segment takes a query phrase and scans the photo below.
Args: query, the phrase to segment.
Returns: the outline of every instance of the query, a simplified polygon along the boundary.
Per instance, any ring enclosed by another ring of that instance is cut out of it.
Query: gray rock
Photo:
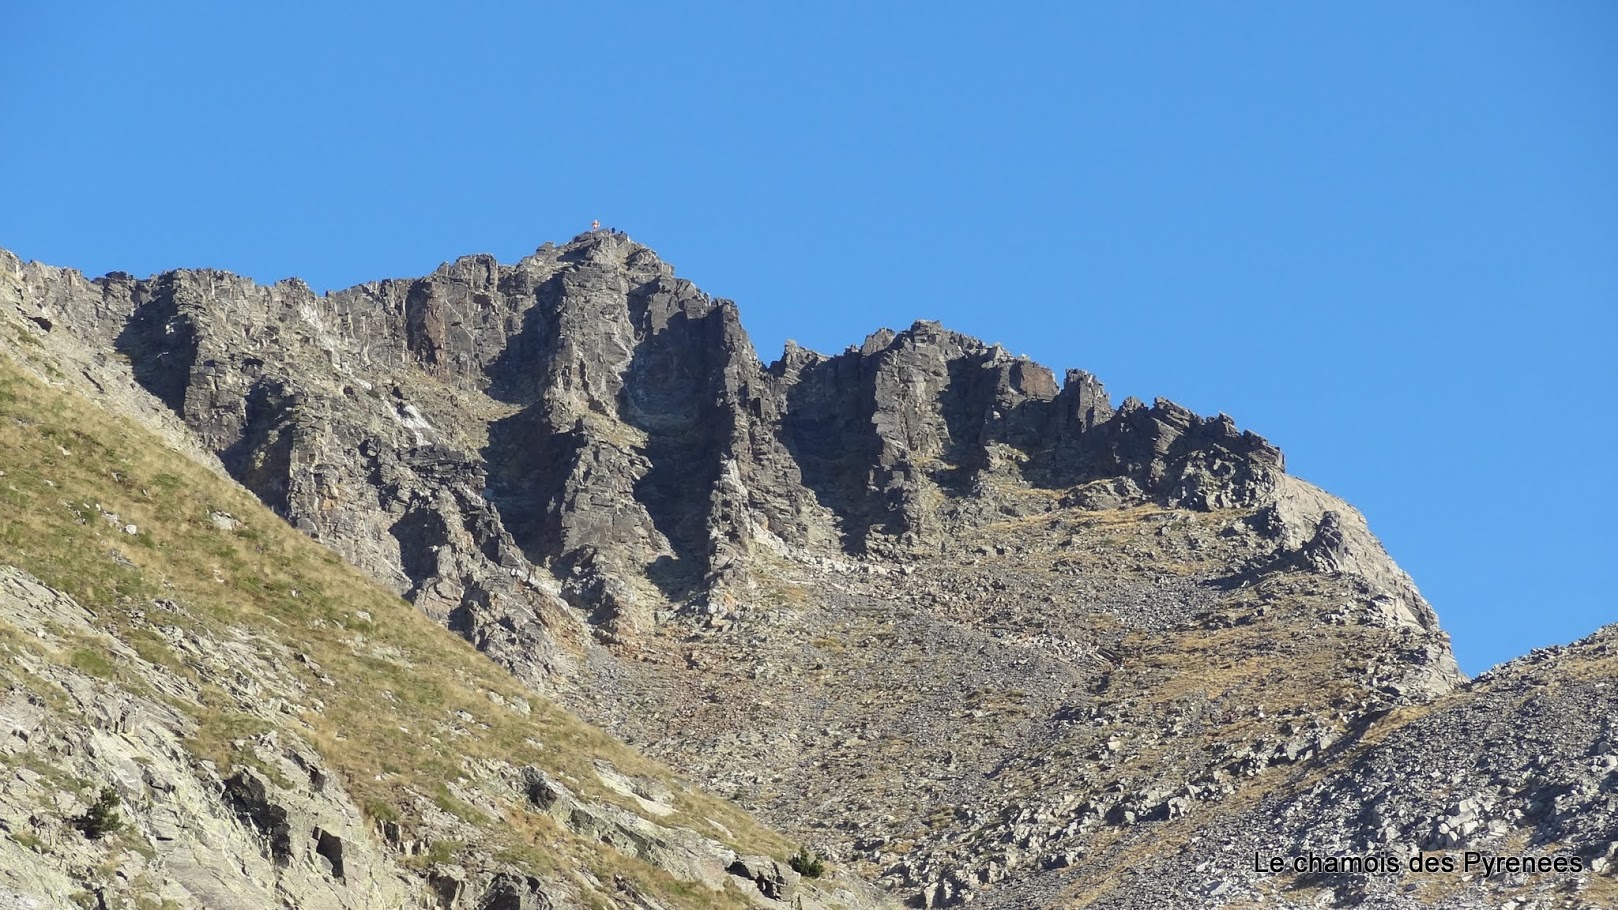
[[[800,887],[801,875],[785,865],[768,857],[752,855],[739,857],[726,869],[729,873],[752,883],[764,897],[777,901],[790,902],[797,896]]]

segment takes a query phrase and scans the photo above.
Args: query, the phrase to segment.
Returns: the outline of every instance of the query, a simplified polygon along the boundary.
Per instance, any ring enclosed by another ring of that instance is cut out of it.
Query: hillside
[[[698,908],[768,904],[754,875],[810,907],[882,906],[870,889],[837,877],[804,883],[784,865],[794,850],[784,839],[523,687],[468,646],[285,524],[240,488],[164,446],[159,439],[66,390],[49,388],[0,355],[0,734],[0,907],[261,907]],[[117,796],[122,829],[89,837],[83,820],[104,789]]]
[[[1492,670],[1434,702],[1396,710],[1321,755],[1275,776],[1255,800],[1235,805],[1206,825],[1167,825],[1159,834],[1152,875],[1095,884],[1086,892],[1063,896],[1081,906],[1112,908],[1184,906],[1279,907],[1607,908],[1618,905],[1618,746],[1613,737],[1618,725],[1618,627],[1610,627],[1569,646],[1540,650]],[[1312,857],[1383,858],[1392,866],[1368,872],[1260,874],[1252,859]],[[1439,866],[1415,871],[1409,866],[1413,854]]]
[[[1093,375],[1051,370],[930,322],[879,333],[833,357],[790,346],[772,365],[758,360],[732,302],[708,297],[627,236],[599,231],[508,265],[467,256],[422,279],[381,281],[322,296],[293,280],[266,287],[214,270],[96,278],[0,255],[0,318],[18,365],[156,433],[199,479],[237,481],[271,511],[247,527],[320,543],[509,672],[501,698],[557,702],[618,738],[606,780],[659,778],[633,762],[660,761],[913,906],[1119,906],[1497,906],[1507,897],[1601,901],[1614,830],[1603,822],[1609,712],[1590,689],[1579,689],[1580,725],[1553,719],[1575,710],[1561,679],[1600,666],[1561,658],[1464,682],[1434,613],[1349,504],[1286,474],[1280,449],[1225,416],[1201,417],[1167,400],[1113,402]],[[1365,851],[1500,849],[1577,852],[1585,872],[1524,878],[1315,879],[1249,871],[1253,852]],[[782,860],[789,848],[730,807],[704,802],[727,816],[673,815],[710,840]],[[379,636],[334,622],[287,646],[326,666],[354,635]],[[436,780],[467,749],[448,739],[401,770]],[[1493,766],[1507,730],[1544,728],[1540,752]],[[355,688],[355,711],[402,696],[391,679]],[[612,802],[578,758],[566,786]],[[64,575],[18,564],[90,606]],[[461,769],[469,787],[511,771]],[[258,573],[211,562],[229,583]],[[344,767],[364,778],[375,752]]]

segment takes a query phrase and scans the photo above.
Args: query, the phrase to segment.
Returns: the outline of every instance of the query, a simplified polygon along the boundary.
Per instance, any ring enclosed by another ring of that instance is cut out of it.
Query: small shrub
[[[86,836],[92,839],[98,839],[121,830],[125,826],[119,811],[121,800],[111,788],[104,787],[96,801],[76,823],[80,831]]]
[[[808,878],[819,878],[825,873],[825,863],[820,857],[804,848],[800,848],[797,854],[789,860],[789,864],[792,869],[801,875]]]

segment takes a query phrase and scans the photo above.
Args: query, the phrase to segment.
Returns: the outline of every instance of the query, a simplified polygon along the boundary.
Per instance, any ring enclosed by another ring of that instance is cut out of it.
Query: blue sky
[[[931,317],[1049,364],[1095,371],[1115,395],[1166,396],[1203,412],[1224,411],[1284,447],[1292,471],[1354,502],[1438,609],[1468,672],[1618,620],[1618,494],[1614,490],[1615,307],[1618,303],[1618,3],[1276,3],[982,4],[325,3],[7,3],[0,16],[9,40],[0,61],[0,245],[27,257],[101,273],[212,265],[268,281],[299,274],[319,289],[425,272],[449,257],[487,250],[508,261],[601,220],[652,246],[711,293],[736,299],[763,358],[772,360],[786,338],[834,352],[876,329]]]

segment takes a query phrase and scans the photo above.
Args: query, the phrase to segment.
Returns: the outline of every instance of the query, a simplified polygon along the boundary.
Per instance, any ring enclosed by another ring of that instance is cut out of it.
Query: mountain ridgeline
[[[929,322],[877,334],[833,357],[792,345],[768,366],[755,353],[732,302],[706,296],[648,249],[615,232],[592,232],[505,266],[484,255],[462,258],[421,279],[381,281],[319,296],[295,279],[268,286],[215,270],[94,278],[0,254],[0,310],[24,365],[151,429],[500,664],[527,685],[915,906],[1229,906],[1375,898],[1395,907],[1494,900],[1506,885],[1465,878],[1320,880],[1245,870],[1230,851],[1247,830],[1293,830],[1267,820],[1322,781],[1351,781],[1390,731],[1482,701],[1459,674],[1435,614],[1348,504],[1286,474],[1280,449],[1224,416],[1202,417],[1167,400],[1113,402],[1093,375],[1052,370]],[[1437,849],[1488,836],[1499,844],[1564,845],[1596,864],[1613,838],[1585,825],[1537,828],[1534,815],[1482,817],[1516,797],[1496,793],[1465,808],[1480,820],[1462,837],[1447,804],[1334,821],[1335,849]],[[1535,877],[1509,884],[1527,894],[1561,884]],[[1204,838],[1235,824],[1220,846]]]
[[[228,471],[280,514],[406,594],[478,635],[493,602],[522,595],[507,580],[541,570],[576,578],[574,598],[592,602],[607,634],[630,633],[646,621],[641,603],[614,578],[644,578],[674,597],[721,588],[757,549],[824,548],[861,556],[940,551],[955,530],[982,518],[978,494],[991,476],[1050,490],[1104,480],[1104,497],[1205,510],[1258,505],[1283,474],[1280,450],[1222,416],[1205,419],[1163,399],[1148,407],[1132,399],[1115,409],[1094,377],[1072,370],[1060,388],[1047,368],[929,323],[872,335],[860,347],[830,358],[793,346],[769,368],[759,363],[731,302],[709,298],[643,247],[612,233],[593,233],[506,267],[485,256],[463,258],[420,280],[385,281],[319,297],[295,279],[265,287],[220,271],[172,272],[144,282],[119,273],[89,282],[70,272],[30,266],[21,270],[37,320],[61,322],[83,340],[126,358],[141,385],[179,415]]]

